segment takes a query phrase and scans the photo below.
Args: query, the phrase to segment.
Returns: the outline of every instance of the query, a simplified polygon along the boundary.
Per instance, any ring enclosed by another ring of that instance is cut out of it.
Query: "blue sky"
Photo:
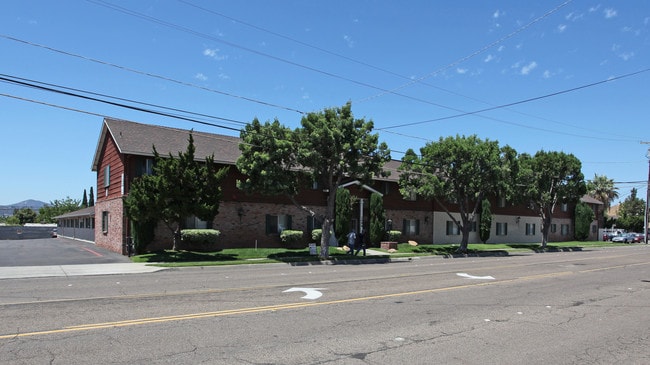
[[[287,126],[298,127],[302,113],[351,103],[354,116],[373,120],[381,140],[387,142],[396,160],[409,148],[417,150],[427,142],[448,136],[474,134],[534,155],[539,150],[571,152],[582,161],[586,180],[602,174],[616,181],[622,199],[635,187],[644,199],[648,169],[645,141],[650,141],[650,2],[643,0],[617,1],[375,1],[371,0],[343,1],[68,0],[64,1],[6,1],[0,14],[0,72],[3,78],[77,89],[72,93],[90,92],[207,115],[190,117],[228,128],[201,125],[0,81],[0,206],[32,198],[47,202],[68,197],[77,199],[97,181],[91,167],[103,116],[231,135],[255,117],[265,121],[277,118]]]

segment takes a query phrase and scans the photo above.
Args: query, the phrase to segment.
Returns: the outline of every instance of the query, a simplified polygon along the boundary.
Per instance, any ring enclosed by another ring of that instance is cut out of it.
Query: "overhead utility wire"
[[[377,130],[384,130],[434,122],[472,115],[503,108],[539,100],[575,91],[595,86],[609,82],[637,75],[650,71],[650,68],[646,68],[638,71],[610,78],[596,82],[548,94],[501,105],[455,115],[411,123],[407,123],[391,126],[381,128],[377,128]]]
[[[423,99],[411,96],[360,81],[355,80],[326,71],[292,61],[266,53],[249,48],[203,33],[153,17],[112,4],[102,0],[85,0],[91,3],[109,8],[116,11],[152,22],[161,25],[216,42],[238,49],[304,69],[361,86],[379,91],[384,93],[388,93],[408,99],[419,102],[447,109],[453,109],[453,108]]]
[[[130,72],[179,84],[185,86],[197,88],[206,91],[255,103],[262,105],[286,110],[299,113],[300,114],[305,114],[305,112],[292,108],[271,103],[225,92],[186,82],[155,74],[130,68],[112,63],[65,51],[53,48],[48,46],[27,41],[3,34],[0,34],[0,37],[17,42],[41,48],[64,55],[74,57],[112,67],[117,68],[121,70]]]
[[[203,121],[196,119],[164,112],[158,111],[121,103],[119,103],[79,94],[34,84],[22,81],[9,79],[4,77],[0,77],[0,81],[11,83],[52,92],[83,99],[97,102],[119,107],[146,113],[178,119],[205,125],[224,129],[239,132],[242,130],[236,128],[220,125]],[[221,118],[217,118],[225,121],[240,122],[231,119]]]
[[[413,80],[396,88],[390,90],[376,95],[357,100],[357,102],[363,102],[380,97],[389,93],[393,94],[398,91],[435,75],[446,70],[456,66],[470,59],[483,53],[489,49],[522,32],[533,25],[558,11],[565,6],[572,2],[574,0],[567,0],[539,17],[501,38],[483,47],[469,55],[463,57],[451,63],[428,74]]]
[[[407,80],[414,81],[411,77],[400,74],[350,57],[345,55],[328,50],[323,48],[259,26],[244,21],[198,5],[186,0],[176,0],[179,2],[195,8],[207,13],[215,15],[257,30],[295,43],[345,60]],[[414,80],[422,85],[430,87],[444,92],[488,105],[494,106],[494,104],[469,96],[425,82],[423,78]],[[514,110],[510,110],[518,114],[578,129],[584,129],[576,126],[529,114]],[[519,28],[505,37],[495,42],[495,45],[502,42],[527,28],[535,22],[539,21],[541,17]],[[546,17],[556,11],[569,2],[564,3],[548,12],[542,17]],[[440,72],[443,68],[435,72]],[[468,56],[467,59],[472,58]]]
[[[0,73],[0,80],[7,82],[15,80],[22,81],[26,83],[30,83],[42,85],[50,87],[62,89],[96,96],[138,104],[182,113],[192,115],[225,121],[241,125],[246,125],[246,122],[238,121],[234,120],[201,113],[193,112],[181,109],[163,106],[155,104],[133,100],[89,91],[80,89],[72,88],[60,85],[43,82]],[[25,86],[34,87],[31,85],[26,85]]]

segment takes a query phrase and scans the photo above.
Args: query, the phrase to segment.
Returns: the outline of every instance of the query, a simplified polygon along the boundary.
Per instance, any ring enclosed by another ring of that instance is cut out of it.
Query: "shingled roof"
[[[109,134],[115,142],[120,153],[141,156],[153,156],[153,145],[161,156],[176,155],[180,152],[186,152],[190,130],[181,129],[140,123],[110,118],[105,118],[97,145],[91,169],[98,171],[102,149]],[[214,155],[214,162],[227,165],[234,165],[241,154],[239,147],[241,139],[237,137],[202,132],[192,131],[195,147],[195,159],[204,161],[207,156]],[[395,160],[391,160],[384,165],[384,169],[390,172],[390,176],[376,178],[376,180],[390,181],[399,179],[398,168],[402,162]]]
[[[215,162],[228,165],[234,165],[241,153],[238,148],[241,138],[161,126],[145,124],[105,117],[92,165],[92,171],[97,171],[101,152],[106,140],[109,135],[113,138],[120,153],[143,156],[153,156],[153,145],[161,156],[166,156],[170,154],[177,156],[179,152],[186,152],[189,134],[191,131],[196,149],[195,156],[197,160],[203,160],[207,157],[213,155]]]

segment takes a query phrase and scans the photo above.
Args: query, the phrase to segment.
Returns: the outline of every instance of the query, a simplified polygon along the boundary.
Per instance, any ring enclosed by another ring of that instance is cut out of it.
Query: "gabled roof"
[[[141,156],[153,156],[153,145],[161,156],[167,156],[171,153],[175,157],[180,152],[186,152],[190,130],[146,124],[110,118],[105,118],[97,145],[91,168],[92,171],[98,171],[102,150],[109,136],[114,140],[120,153]],[[241,154],[239,147],[241,138],[203,132],[192,131],[195,147],[195,159],[202,160],[213,154],[215,163],[234,165]],[[399,179],[397,168],[401,165],[401,161],[391,160],[384,165],[384,169],[392,174],[387,177],[379,177],[374,179],[381,181],[395,181]]]
[[[584,195],[580,200],[582,202],[589,204],[604,205],[604,203],[599,200],[588,195]]]
[[[58,216],[52,217],[56,219],[70,218],[85,217],[94,216],[95,214],[95,208],[94,206],[90,206],[76,211],[70,212]]]
[[[180,129],[139,123],[105,117],[93,160],[92,171],[97,171],[103,147],[109,135],[114,141],[120,153],[143,156],[153,156],[153,145],[161,156],[167,156],[171,153],[175,157],[180,152],[186,152],[190,130]],[[192,131],[196,150],[195,157],[200,161],[213,154],[215,163],[234,165],[240,154],[238,146],[241,141],[238,137],[227,136],[196,131]]]

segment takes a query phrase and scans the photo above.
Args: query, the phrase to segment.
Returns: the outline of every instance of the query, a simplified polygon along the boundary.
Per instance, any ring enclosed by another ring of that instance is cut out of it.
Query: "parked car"
[[[59,235],[58,234],[57,228],[54,228],[51,233],[51,237],[54,238],[55,238]]]
[[[643,243],[645,242],[644,237],[642,233],[633,233],[634,237],[634,243]]]
[[[634,234],[626,233],[612,238],[612,242],[617,242],[630,243],[634,242],[635,238],[635,236]]]

